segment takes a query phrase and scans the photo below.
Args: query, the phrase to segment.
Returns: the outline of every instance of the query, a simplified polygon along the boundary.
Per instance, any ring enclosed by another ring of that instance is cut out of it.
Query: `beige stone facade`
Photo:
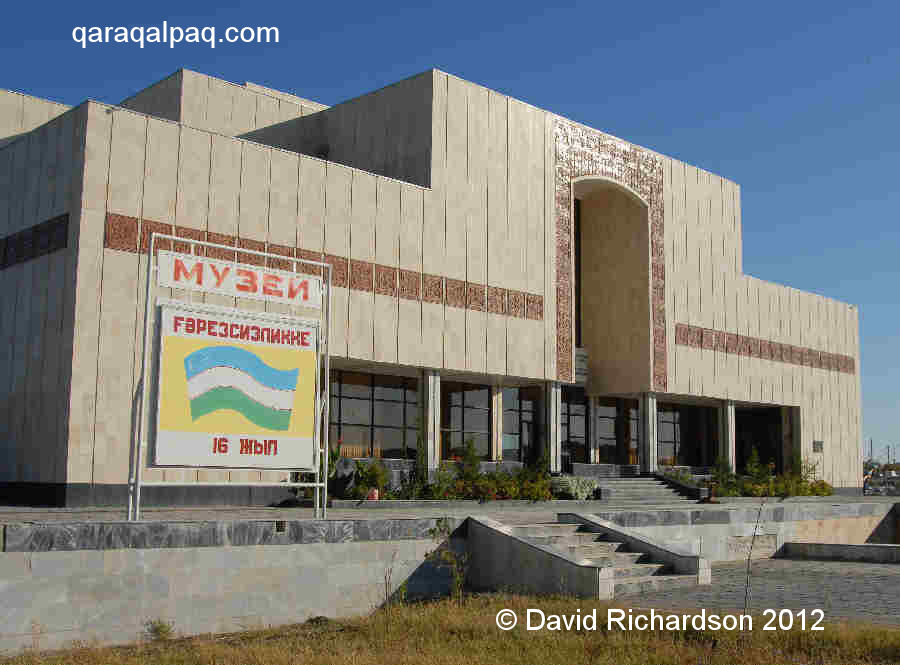
[[[718,411],[717,452],[735,461],[734,410],[773,407],[783,440],[817,465],[819,475],[840,488],[861,485],[861,446],[858,311],[850,305],[756,279],[742,273],[740,189],[725,179],[434,69],[333,108],[249,83],[241,86],[183,70],[115,106],[88,101],[72,109],[48,105],[39,121],[24,120],[30,97],[0,93],[0,237],[5,253],[0,278],[0,444],[4,453],[0,481],[20,492],[26,486],[95,488],[82,495],[100,501],[102,486],[122,488],[127,481],[140,395],[147,240],[150,230],[201,240],[242,248],[329,262],[335,274],[331,352],[335,368],[419,378],[429,465],[440,459],[440,378],[488,386],[492,393],[491,459],[503,456],[503,388],[538,386],[543,392],[540,438],[556,470],[562,466],[558,391],[576,382],[576,335],[587,357],[586,400],[632,400],[641,413],[641,463],[645,471],[656,469],[656,403],[698,404]],[[281,478],[274,472],[146,469],[145,479],[243,482]],[[151,294],[255,310],[277,306],[210,295],[204,297],[155,289]],[[67,235],[47,252],[33,249],[63,227]],[[596,446],[601,426],[591,425],[588,446]],[[575,237],[575,199],[580,200],[580,236]]]

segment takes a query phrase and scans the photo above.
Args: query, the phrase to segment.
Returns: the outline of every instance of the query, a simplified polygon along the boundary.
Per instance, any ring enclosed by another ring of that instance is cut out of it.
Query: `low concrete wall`
[[[156,542],[157,547],[103,548],[112,542],[109,534],[128,535],[124,529],[82,532],[81,543],[63,537],[66,525],[40,525],[42,530],[29,532],[24,524],[17,537],[6,543],[22,549],[0,553],[0,652],[15,652],[25,648],[49,649],[69,646],[76,641],[101,644],[131,643],[145,635],[145,622],[158,619],[171,623],[178,635],[229,631],[299,622],[318,615],[337,617],[366,614],[402,588],[410,598],[447,594],[452,586],[451,570],[425,560],[426,554],[442,546],[465,552],[464,526],[442,543],[422,533],[430,520],[375,520],[382,530],[363,532],[319,521],[319,541],[287,544],[216,544],[185,546],[180,536]],[[245,530],[249,541],[266,532],[257,528]],[[379,541],[365,536],[384,536],[392,531],[401,537]],[[167,531],[166,523],[135,525]],[[228,529],[207,529],[205,533],[228,533]],[[443,523],[451,529],[460,524],[458,520]],[[78,547],[85,544],[101,545],[96,550]],[[184,534],[184,524],[173,532]],[[335,534],[343,534],[344,540],[335,540]],[[59,539],[47,538],[55,531]]]
[[[472,517],[468,519],[467,532],[469,558],[468,585],[475,590],[507,591],[524,593],[555,594],[563,593],[585,598],[611,599],[614,591],[612,569],[582,564],[577,560],[549,547],[534,543],[515,535],[510,527],[485,517]]]
[[[872,544],[851,545],[847,544],[788,542],[782,546],[777,555],[779,558],[847,561],[877,563],[900,563],[900,545]]]
[[[829,503],[825,501],[778,501],[761,503],[757,500],[756,504],[723,504],[721,508],[709,506],[680,510],[591,511],[598,518],[652,538],[686,554],[698,554],[711,561],[744,560],[752,552],[753,559],[774,557],[784,543],[792,541],[858,544],[869,542],[895,543],[897,511],[892,503]]]

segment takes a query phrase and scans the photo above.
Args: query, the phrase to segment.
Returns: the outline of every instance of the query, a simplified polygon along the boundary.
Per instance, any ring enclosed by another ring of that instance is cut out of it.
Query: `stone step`
[[[658,485],[655,483],[651,483],[636,485],[633,483],[597,483],[597,487],[609,487],[610,489],[643,490],[647,489],[662,490],[672,490],[668,485]]]
[[[599,567],[613,567],[622,566],[626,567],[638,563],[650,562],[650,556],[645,553],[639,552],[621,552],[617,551],[604,556],[598,556],[581,559],[586,564]]]
[[[695,575],[681,574],[666,574],[649,576],[617,579],[614,584],[614,597],[648,593],[656,591],[687,587],[696,586],[697,580]]]
[[[666,564],[652,563],[638,563],[627,565],[617,565],[613,566],[613,576],[615,580],[624,579],[636,579],[648,576],[653,576],[662,575],[669,572],[669,568]]]
[[[645,488],[637,488],[629,486],[624,487],[600,486],[601,491],[619,493],[632,493],[636,494],[641,493],[652,493],[660,495],[666,495],[677,494],[675,491],[667,487],[649,486]]]
[[[579,558],[594,558],[606,556],[618,552],[621,548],[624,552],[624,544],[619,542],[603,541],[598,541],[590,544],[571,546],[565,548],[572,557]]]
[[[522,536],[533,542],[544,545],[555,546],[562,546],[569,547],[585,545],[597,542],[600,538],[601,534],[585,532],[578,532],[569,534]]]
[[[570,534],[574,534],[580,530],[581,525],[577,524],[553,523],[548,523],[544,524],[533,524],[515,525],[511,527],[515,535],[522,537],[553,537],[564,536]]]

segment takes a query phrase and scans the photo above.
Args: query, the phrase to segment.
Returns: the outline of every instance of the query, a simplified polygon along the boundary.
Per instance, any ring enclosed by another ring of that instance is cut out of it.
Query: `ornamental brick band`
[[[855,374],[855,359],[851,356],[812,349],[749,336],[708,329],[688,324],[675,323],[675,344],[696,349],[718,351],[728,354],[749,357],[850,374]]]
[[[106,214],[104,248],[134,253],[147,253],[149,249],[149,236],[151,232],[176,236],[191,240],[206,241],[243,249],[277,254],[286,258],[280,259],[215,248],[206,248],[206,256],[212,258],[271,267],[291,271],[290,257],[327,263],[332,266],[333,286],[406,299],[478,311],[543,321],[543,295],[511,291],[497,287],[392,267],[304,249],[178,226],[111,213]],[[154,248],[191,253],[191,243],[175,241],[159,240]],[[320,276],[322,268],[296,263],[296,272]],[[510,304],[507,309],[507,292]]]

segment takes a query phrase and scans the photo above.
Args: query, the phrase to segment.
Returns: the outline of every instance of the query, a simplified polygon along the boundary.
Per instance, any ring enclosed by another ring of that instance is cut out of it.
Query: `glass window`
[[[523,462],[533,462],[537,451],[536,428],[537,415],[536,411],[541,398],[541,387],[525,387],[521,388],[504,388],[502,396],[503,408],[503,446],[502,459]]]
[[[657,461],[660,466],[676,466],[681,446],[680,414],[677,406],[659,403],[657,407],[657,438],[658,444]]]
[[[588,463],[588,438],[589,434],[588,425],[588,397],[582,388],[567,387],[562,389],[561,396],[561,447],[563,471],[571,472],[573,463]]]
[[[418,438],[417,380],[409,378],[358,373],[332,370],[331,386],[330,440],[340,446],[342,456],[354,457],[415,458]]]
[[[615,400],[599,400],[597,404],[597,410],[595,422],[597,429],[596,436],[598,448],[598,463],[609,464],[618,463],[617,456],[617,438],[616,434],[617,410]]]
[[[491,389],[486,386],[447,381],[441,381],[441,449],[442,459],[450,460],[462,458],[466,441],[473,441],[476,452],[481,459],[488,460],[491,456]]]

